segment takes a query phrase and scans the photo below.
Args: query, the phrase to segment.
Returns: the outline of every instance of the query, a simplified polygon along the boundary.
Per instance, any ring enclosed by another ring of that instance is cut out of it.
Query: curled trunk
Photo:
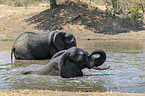
[[[93,51],[87,56],[89,57],[91,61],[90,62],[90,68],[93,68],[95,66],[96,67],[101,65],[105,62],[106,58],[106,54],[103,50],[99,49],[97,49]],[[92,55],[97,55],[98,53],[99,57],[98,58]]]

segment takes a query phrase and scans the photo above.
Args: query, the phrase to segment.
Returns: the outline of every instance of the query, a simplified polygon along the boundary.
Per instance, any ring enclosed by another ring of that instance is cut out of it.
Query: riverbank
[[[72,92],[62,91],[58,91],[42,90],[10,90],[12,91],[8,90],[0,90],[0,96],[145,96],[145,94],[133,93],[128,93],[112,92]]]

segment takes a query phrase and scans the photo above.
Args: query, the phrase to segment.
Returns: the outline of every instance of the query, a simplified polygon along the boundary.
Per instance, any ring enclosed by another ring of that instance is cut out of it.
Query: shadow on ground
[[[130,31],[136,31],[143,30],[145,29],[136,27],[138,23],[122,18],[116,16],[115,18],[108,17],[105,13],[97,8],[91,7],[88,4],[80,2],[66,1],[65,3],[61,4],[58,5],[58,8],[54,9],[53,11],[49,9],[48,9],[40,13],[33,16],[26,20],[29,24],[36,24],[35,28],[41,30],[50,30],[48,31],[57,30],[63,30],[63,29],[66,25],[67,24],[71,24],[71,25],[75,24],[84,25],[86,29],[88,29],[94,32],[95,33],[100,33],[109,34],[113,35],[121,33],[126,33]],[[83,14],[78,18],[75,20],[68,23],[65,22],[73,17],[79,14],[79,13]]]

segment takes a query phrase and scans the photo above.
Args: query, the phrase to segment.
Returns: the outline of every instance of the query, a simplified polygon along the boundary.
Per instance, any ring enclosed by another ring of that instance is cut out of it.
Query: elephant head
[[[76,40],[73,34],[67,32],[59,31],[53,31],[52,34],[51,33],[49,40],[50,38],[49,42],[52,42],[54,46],[58,51],[71,48],[71,47],[76,46]]]
[[[83,74],[81,70],[85,68],[90,68],[88,69],[102,65],[105,62],[106,58],[106,53],[102,50],[98,49],[93,51],[90,53],[89,53],[86,51],[80,48],[76,47],[74,47],[70,48],[67,52],[66,51],[60,60],[59,65],[60,63],[60,75],[65,78],[70,77],[82,76]],[[97,54],[101,56],[97,57],[94,55],[98,55]]]

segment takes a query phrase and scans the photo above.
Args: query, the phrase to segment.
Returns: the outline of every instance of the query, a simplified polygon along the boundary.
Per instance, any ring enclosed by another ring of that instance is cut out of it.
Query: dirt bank
[[[92,7],[88,6],[86,3],[66,2],[64,3],[59,5],[59,8],[52,11],[47,7],[41,7],[41,5],[37,7],[28,7],[28,10],[23,7],[13,7],[5,5],[0,5],[0,15],[4,15],[4,17],[0,17],[0,40],[8,39],[13,40],[20,34],[26,31],[30,31],[34,32],[39,33],[49,32],[53,30],[62,30],[68,32],[73,33],[77,39],[87,39],[89,40],[94,39],[119,40],[123,40],[127,39],[136,40],[145,39],[145,33],[144,26],[140,29],[135,28],[135,26],[129,26],[129,24],[125,23],[127,25],[123,25],[123,23],[120,23],[123,19],[119,17],[115,17],[118,19],[109,18],[105,18],[104,15],[103,11],[99,10],[99,7],[97,10]],[[67,22],[65,21],[69,20],[79,14],[81,12],[81,16],[75,20],[71,22]]]

